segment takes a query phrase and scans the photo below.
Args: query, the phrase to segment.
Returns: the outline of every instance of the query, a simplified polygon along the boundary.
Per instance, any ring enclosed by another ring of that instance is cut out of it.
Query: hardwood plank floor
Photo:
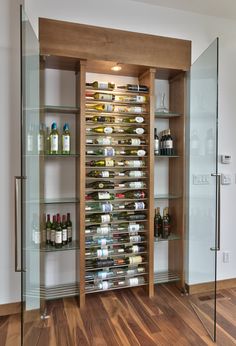
[[[182,296],[174,285],[160,285],[155,288],[155,298],[149,299],[142,288],[136,288],[91,295],[87,296],[86,307],[80,311],[78,301],[72,298],[47,302],[47,309],[50,319],[43,322],[39,322],[35,325],[27,324],[27,339],[26,346],[140,346],[195,346],[214,345],[192,308],[190,302],[195,302],[210,324],[211,322],[209,316],[211,316],[213,307],[211,299],[201,301],[198,296]],[[217,319],[218,323],[217,334],[217,346],[227,346],[236,345],[236,289],[221,290],[217,301],[218,307]],[[20,342],[20,315],[12,315],[0,318],[0,346],[18,346]]]

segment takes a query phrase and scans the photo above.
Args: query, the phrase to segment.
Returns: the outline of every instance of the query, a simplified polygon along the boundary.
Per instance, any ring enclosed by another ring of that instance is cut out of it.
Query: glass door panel
[[[190,288],[190,300],[193,308],[214,341],[216,338],[216,271],[219,224],[219,191],[220,183],[218,173],[218,38],[210,46],[197,60],[191,67],[190,76],[190,104],[189,127],[189,137],[186,142],[189,143],[189,158],[188,205],[189,209],[188,214],[188,267],[188,273],[187,282]]]
[[[22,7],[21,8],[21,95],[22,99],[21,116],[21,171],[22,193],[21,197],[22,211],[21,213],[22,237],[22,326],[21,341],[22,345],[36,345],[40,334],[41,325],[40,314],[40,308],[41,304],[40,297],[40,221],[40,158],[38,152],[38,144],[37,142],[40,122],[39,99],[39,44],[28,19]]]

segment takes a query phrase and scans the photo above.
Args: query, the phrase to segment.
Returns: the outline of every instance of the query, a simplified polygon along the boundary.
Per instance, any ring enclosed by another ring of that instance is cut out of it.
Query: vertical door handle
[[[216,239],[216,247],[212,247],[211,250],[214,251],[219,251],[220,249],[221,232],[220,223],[221,210],[220,206],[221,198],[221,192],[220,183],[221,174],[219,173],[213,173],[210,175],[216,177]]]
[[[19,217],[18,219],[19,210],[19,206],[21,202],[21,199],[19,199],[19,181],[20,183],[23,179],[27,179],[25,177],[21,176],[15,176],[15,197],[14,195],[15,201],[15,272],[22,272],[22,270],[23,269],[19,268],[18,259],[18,223]],[[20,236],[21,234],[21,229],[20,231]]]

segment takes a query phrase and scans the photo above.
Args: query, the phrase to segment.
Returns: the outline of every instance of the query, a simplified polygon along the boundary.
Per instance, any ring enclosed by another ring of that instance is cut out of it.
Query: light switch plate
[[[193,175],[193,184],[196,185],[209,185],[210,183],[210,175],[206,174],[200,174],[196,175]]]
[[[221,177],[221,184],[224,185],[230,185],[231,183],[231,179],[232,181],[231,176],[230,174],[222,174]]]

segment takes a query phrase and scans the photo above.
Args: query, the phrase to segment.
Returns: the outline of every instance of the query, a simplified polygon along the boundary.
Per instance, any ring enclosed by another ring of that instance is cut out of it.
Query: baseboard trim
[[[13,302],[15,303],[1,304],[0,307],[0,317],[3,316],[11,315],[16,314],[21,312],[21,302]]]
[[[208,283],[203,283],[191,285],[185,284],[188,293],[191,294],[195,294],[209,292],[213,291],[214,287],[214,282],[206,282]],[[233,279],[218,280],[217,283],[217,291],[222,289],[226,289],[235,288],[236,286],[236,278],[231,278]]]

